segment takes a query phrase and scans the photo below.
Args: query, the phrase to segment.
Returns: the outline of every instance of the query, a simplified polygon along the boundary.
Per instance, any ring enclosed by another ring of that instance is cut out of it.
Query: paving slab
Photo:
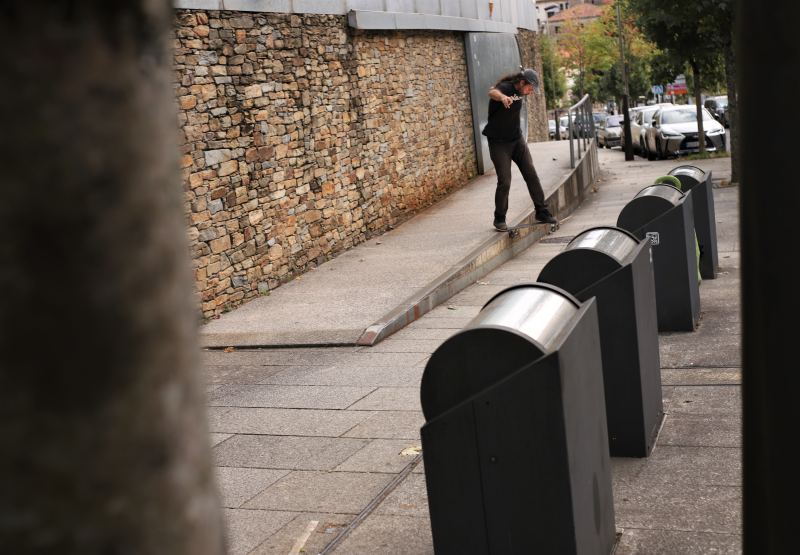
[[[413,456],[402,453],[407,449],[415,447],[419,444],[411,440],[383,439],[376,439],[371,441],[364,447],[339,465],[333,470],[340,471],[389,473],[397,473],[401,471],[413,460]]]
[[[337,438],[249,435],[235,435],[212,449],[216,466],[301,470],[332,470],[367,444],[368,440],[353,438]]]
[[[294,553],[313,554],[320,553],[336,536],[339,532],[353,520],[354,515],[330,513],[299,513],[294,519],[268,538],[249,554],[252,555],[285,555],[295,549]]]
[[[425,517],[416,517],[372,514],[345,539],[335,552],[357,554],[367,553],[379,555],[416,554],[422,555],[434,553],[429,518]]]
[[[261,543],[297,516],[294,512],[278,511],[237,509],[225,509],[224,514],[228,544],[228,554],[233,555],[244,555],[248,554]]]
[[[318,386],[314,385],[302,386],[267,385],[226,385],[212,392],[209,397],[209,404],[213,406],[240,407],[306,408],[327,409],[343,409],[368,396],[375,388],[354,387],[346,386]]]
[[[391,480],[392,476],[388,474],[349,472],[319,472],[295,471],[283,478],[246,504],[247,508],[284,510],[308,512],[325,512],[358,514]]]
[[[740,534],[723,534],[703,532],[695,532],[663,530],[654,530],[625,528],[615,550],[613,555],[636,555],[640,554],[657,555],[672,555],[683,553],[726,555],[735,555],[743,552],[742,539]]]
[[[301,409],[243,408],[236,407],[211,419],[208,424],[211,430],[220,434],[244,434],[339,437],[367,420],[376,413],[365,411],[357,411]]]
[[[285,470],[279,470],[231,467],[216,467],[216,477],[219,488],[222,494],[223,507],[230,508],[238,508],[291,471]]]
[[[421,428],[425,421],[421,411],[378,411],[346,433],[344,437],[367,438],[406,439],[419,440]]]

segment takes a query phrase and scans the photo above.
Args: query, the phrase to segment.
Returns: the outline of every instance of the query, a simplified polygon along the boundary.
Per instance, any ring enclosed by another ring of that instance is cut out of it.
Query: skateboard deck
[[[511,227],[508,227],[507,231],[512,239],[519,236],[519,230],[525,228],[530,228],[540,226],[548,226],[548,233],[553,233],[560,228],[560,222],[553,224],[548,223],[544,222],[535,222],[533,223],[526,223]]]

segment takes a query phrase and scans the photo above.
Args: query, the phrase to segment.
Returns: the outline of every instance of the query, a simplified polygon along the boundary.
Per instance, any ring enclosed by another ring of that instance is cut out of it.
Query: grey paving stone
[[[210,433],[210,441],[211,447],[213,447],[224,441],[232,436],[234,434],[224,433]]]
[[[481,308],[495,295],[507,287],[501,284],[491,285],[485,285],[477,284],[471,286],[450,298],[447,302],[450,305],[459,307],[466,306],[475,306]],[[481,283],[488,283],[483,281]]]
[[[415,323],[417,328],[451,330],[455,332],[459,331],[465,327],[474,317],[472,316],[458,316],[443,318],[444,317],[431,316],[430,313],[421,320]]]
[[[222,498],[223,507],[230,508],[238,508],[244,503],[290,472],[286,470],[279,470],[248,468],[224,467],[215,467],[217,481]]]
[[[228,543],[228,554],[233,555],[244,555],[249,553],[269,536],[296,517],[296,513],[281,511],[226,509],[224,513]]]
[[[346,347],[338,348],[332,347],[328,348],[271,349],[237,350],[228,353],[221,350],[203,350],[201,359],[204,365],[235,366],[269,366],[292,365],[327,365],[335,363],[356,351],[358,347]]]
[[[423,371],[423,365],[397,367],[385,366],[369,367],[350,367],[344,366],[308,368],[302,371],[290,370],[274,375],[270,383],[290,385],[343,385],[367,387],[396,386],[404,386],[419,385]]]
[[[450,337],[456,332],[451,329],[423,328],[417,325],[417,321],[395,333],[390,338],[409,340],[437,340],[441,342]]]
[[[346,433],[344,437],[398,439],[419,440],[421,428],[425,421],[421,411],[378,411]]]
[[[614,553],[616,555],[629,555],[642,554],[655,555],[696,554],[735,555],[743,552],[741,534],[727,534],[661,530],[646,530],[629,528],[624,530]]]
[[[365,367],[369,368],[378,367],[411,367],[424,365],[423,362],[427,357],[427,353],[395,353],[373,352],[369,350],[354,353],[345,360],[341,361],[337,366],[350,367]]]
[[[459,306],[449,302],[445,302],[435,308],[426,315],[426,317],[460,320],[467,319],[467,321],[471,320],[480,312],[481,306]]]
[[[407,516],[423,518],[429,518],[429,513],[425,475],[412,472],[375,510],[375,514]]]
[[[245,507],[306,512],[323,512],[357,514],[368,505],[373,498],[390,482],[393,476],[389,474],[381,474],[338,472],[318,472],[296,471],[283,478],[246,504]]]
[[[393,388],[386,387],[379,388],[373,392],[349,407],[350,410],[398,410],[421,411],[421,408],[418,387],[411,388],[395,387]]]
[[[220,387],[220,385],[207,385],[205,389],[206,393],[209,394],[211,393]]]
[[[215,465],[220,466],[247,467],[252,468],[327,470],[334,468],[368,443],[368,440],[345,438],[323,438],[252,435],[236,435],[213,449]]]
[[[741,414],[741,386],[711,386],[701,387],[675,386],[670,411],[674,413],[699,414]]]
[[[692,532],[709,532],[737,534],[741,533],[741,513],[742,493],[741,488],[728,486],[705,486],[693,484],[669,483],[643,483],[633,485],[622,482],[614,485],[614,500],[616,523],[617,528],[630,528]]]
[[[665,446],[673,445],[690,446],[742,447],[742,421],[740,415],[706,414],[696,414],[673,413],[668,415],[658,438],[658,446]]]
[[[321,552],[340,532],[345,527],[354,519],[356,515],[326,513],[302,513],[267,539],[249,555],[285,555],[291,551],[305,533],[313,521],[317,523],[303,545],[301,553],[308,554],[316,554]]]
[[[724,486],[741,486],[741,452],[739,448],[662,446],[659,443],[648,458],[612,458],[612,470],[615,484],[628,483],[673,483]]]
[[[344,409],[371,393],[375,388],[340,386],[295,386],[273,385],[232,385],[223,387],[212,393],[209,404],[213,406],[238,407],[304,408],[313,409]]]
[[[414,457],[402,454],[404,449],[421,446],[418,442],[407,440],[374,439],[334,469],[338,471],[367,472],[400,473],[407,465],[413,461]]]
[[[209,424],[212,431],[233,434],[252,434],[338,437],[373,416],[374,412],[360,411],[297,409],[250,408],[235,408],[210,420]]]
[[[370,349],[370,353],[423,353],[428,354],[433,352],[441,345],[442,341],[436,340],[430,340],[396,339],[391,336]]]
[[[214,384],[259,384],[272,383],[269,378],[290,368],[299,369],[305,369],[310,367],[264,366],[207,366],[203,368],[205,383]]]
[[[663,334],[659,335],[660,343],[660,361],[662,367],[707,367],[711,366],[726,367],[741,367],[741,337],[728,335],[720,337],[707,335],[703,336],[694,336],[687,334],[681,337],[676,334],[670,335]]]
[[[416,517],[387,515],[379,515],[373,513],[346,538],[336,551],[340,553],[386,555],[409,554],[421,555],[434,553],[429,519]]]
[[[741,369],[737,368],[724,368],[704,369],[700,368],[682,369],[665,369],[661,368],[662,385],[741,385]]]

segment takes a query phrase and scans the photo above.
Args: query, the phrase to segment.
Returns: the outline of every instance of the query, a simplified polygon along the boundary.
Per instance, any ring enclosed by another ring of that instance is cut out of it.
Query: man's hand
[[[501,91],[494,87],[489,90],[489,97],[494,100],[502,103],[506,109],[510,108],[516,98],[511,97],[504,94]]]

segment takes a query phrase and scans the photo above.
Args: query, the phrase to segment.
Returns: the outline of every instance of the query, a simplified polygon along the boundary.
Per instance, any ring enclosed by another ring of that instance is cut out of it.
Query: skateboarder
[[[557,224],[556,220],[549,211],[545,201],[541,184],[532,162],[526,139],[522,134],[520,123],[520,112],[523,106],[523,98],[539,88],[539,75],[532,69],[524,69],[523,71],[503,77],[489,90],[488,122],[481,133],[488,138],[490,156],[497,172],[497,186],[495,194],[494,227],[501,232],[508,229],[505,219],[508,208],[508,198],[511,180],[511,161],[517,165],[522,174],[535,207],[535,219],[544,223]]]

